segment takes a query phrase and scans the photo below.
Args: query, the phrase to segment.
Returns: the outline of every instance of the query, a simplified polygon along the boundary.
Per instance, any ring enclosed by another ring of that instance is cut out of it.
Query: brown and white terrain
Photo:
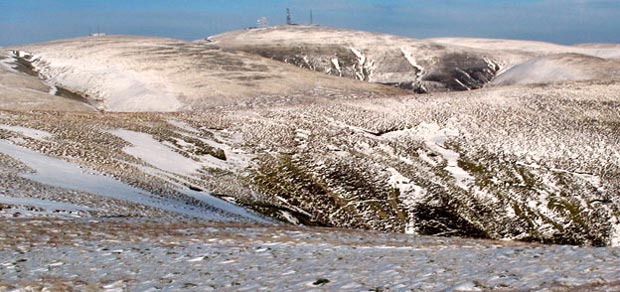
[[[568,46],[526,41],[447,38],[417,39],[320,27],[286,26],[232,32],[193,42],[151,37],[99,36],[4,48],[0,57],[0,217],[4,232],[0,238],[0,289],[107,290],[258,290],[410,290],[480,291],[485,290],[618,290],[620,223],[620,46],[603,44]]]

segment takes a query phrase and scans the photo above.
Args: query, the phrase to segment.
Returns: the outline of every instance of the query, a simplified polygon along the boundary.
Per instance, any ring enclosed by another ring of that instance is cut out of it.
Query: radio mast
[[[287,13],[287,25],[292,25],[292,17],[290,11],[290,9],[288,8],[286,9]]]

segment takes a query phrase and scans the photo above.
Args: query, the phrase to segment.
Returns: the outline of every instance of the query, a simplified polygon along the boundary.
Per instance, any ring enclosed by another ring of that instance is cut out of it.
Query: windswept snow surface
[[[563,54],[571,53],[609,59],[620,58],[620,46],[613,44],[584,44],[573,46],[568,46],[550,43],[536,41],[520,40],[496,39],[462,38],[430,38],[429,41],[445,45],[455,45],[477,49],[509,51],[522,53],[523,52],[536,55]]]
[[[560,81],[588,80],[603,79],[620,76],[620,61],[614,60],[608,60],[584,55],[572,54],[561,54],[541,57],[511,67],[498,76],[491,84],[496,85],[527,84],[541,84]]]
[[[63,287],[71,287],[78,290],[139,291],[169,290],[210,291],[441,291],[615,291],[619,289],[620,258],[617,249],[530,245],[466,239],[442,238],[331,229],[298,229],[274,227],[261,228],[178,224],[163,222],[128,223],[116,222],[22,221],[3,226],[9,234],[0,234],[0,288],[35,290],[59,290]],[[9,246],[15,242],[19,247]]]

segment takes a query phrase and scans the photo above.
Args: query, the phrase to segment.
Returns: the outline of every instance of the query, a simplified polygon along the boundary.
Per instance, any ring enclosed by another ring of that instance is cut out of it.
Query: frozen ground
[[[0,290],[10,290],[14,288],[93,291],[157,290],[226,291],[370,291],[593,291],[617,291],[620,287],[617,276],[620,272],[620,249],[611,249],[532,245],[462,239],[425,237],[369,232],[325,229],[209,225],[194,223],[103,221],[17,220],[3,220],[4,233],[0,237]]]

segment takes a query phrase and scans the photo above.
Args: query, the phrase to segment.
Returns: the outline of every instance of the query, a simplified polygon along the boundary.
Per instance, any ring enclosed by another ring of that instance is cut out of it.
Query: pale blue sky
[[[494,0],[405,0],[386,1],[368,0],[353,1],[331,0],[265,0],[261,1],[239,0],[176,0],[4,0],[0,0],[0,46],[30,43],[85,35],[98,29],[108,34],[128,34],[162,36],[191,40],[202,38],[222,32],[253,26],[259,17],[266,16],[272,25],[285,23],[285,8],[291,7],[294,22],[308,23],[311,8],[314,13],[315,24],[397,34],[418,38],[450,36],[484,37],[540,40],[567,44],[589,42],[620,42],[620,0],[524,0],[520,1]]]

